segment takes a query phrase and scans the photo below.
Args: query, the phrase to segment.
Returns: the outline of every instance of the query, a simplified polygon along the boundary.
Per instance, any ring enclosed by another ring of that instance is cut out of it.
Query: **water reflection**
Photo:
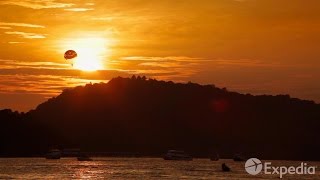
[[[278,178],[278,175],[262,175],[252,176],[247,174],[244,169],[244,163],[231,160],[210,161],[209,159],[196,159],[190,162],[183,162],[165,161],[159,158],[94,158],[94,161],[82,162],[78,161],[74,158],[63,158],[59,160],[47,160],[43,158],[17,158],[3,159],[0,159],[0,179],[265,179]],[[315,175],[307,175],[299,176],[287,175],[286,178],[293,179],[320,179],[320,174],[318,170]],[[221,172],[221,163],[226,163],[233,170],[230,172]],[[284,161],[273,161],[274,164],[281,163],[279,164],[293,165],[298,162]],[[320,163],[318,162],[308,162],[308,164],[320,167]]]

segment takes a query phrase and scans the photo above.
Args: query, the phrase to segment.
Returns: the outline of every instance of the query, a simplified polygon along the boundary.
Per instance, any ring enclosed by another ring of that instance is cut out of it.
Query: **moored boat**
[[[62,154],[60,150],[58,149],[53,149],[49,150],[49,151],[46,155],[46,159],[60,159]]]
[[[88,155],[84,154],[81,154],[78,158],[77,156],[77,160],[80,161],[93,161],[93,159],[91,159]]]
[[[165,160],[179,160],[190,161],[194,159],[189,155],[184,152],[185,151],[170,150],[165,154],[164,159]]]
[[[233,158],[234,161],[244,161],[247,159],[245,157],[240,154],[235,154]]]
[[[219,159],[220,158],[218,153],[214,153],[216,154],[212,154],[210,157],[210,160],[213,161],[218,161]]]

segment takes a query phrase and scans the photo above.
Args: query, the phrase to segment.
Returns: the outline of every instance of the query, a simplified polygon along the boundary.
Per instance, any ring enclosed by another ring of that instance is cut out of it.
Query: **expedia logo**
[[[256,175],[260,173],[261,172],[263,167],[262,163],[259,159],[255,158],[250,158],[252,159],[248,159],[245,164],[245,169],[248,173],[252,175]]]
[[[260,160],[256,158],[251,158],[247,160],[245,164],[245,168],[246,172],[252,175],[256,175],[262,172],[265,174],[279,174],[279,178],[283,178],[284,175],[289,174],[296,174],[300,175],[305,174],[315,174],[317,166],[310,166],[306,163],[302,162],[297,166],[296,167],[294,166],[286,167],[288,166],[272,166],[272,163],[270,162],[266,162],[262,163],[261,160]]]

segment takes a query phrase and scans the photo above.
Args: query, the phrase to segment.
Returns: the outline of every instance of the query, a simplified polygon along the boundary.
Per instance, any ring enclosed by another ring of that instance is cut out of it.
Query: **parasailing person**
[[[72,50],[67,50],[64,54],[65,61],[66,60],[71,61],[72,67],[73,65],[73,59],[77,57],[77,55],[76,51]]]

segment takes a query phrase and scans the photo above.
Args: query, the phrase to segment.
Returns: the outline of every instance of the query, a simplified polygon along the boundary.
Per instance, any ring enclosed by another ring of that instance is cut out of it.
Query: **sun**
[[[89,38],[85,38],[73,39],[67,42],[65,47],[63,48],[66,50],[71,49],[75,51],[76,51],[78,56],[74,59],[72,60],[73,68],[85,71],[93,71],[100,70],[104,69],[103,60],[105,58],[107,51],[107,42],[105,38],[97,37],[87,37]]]

